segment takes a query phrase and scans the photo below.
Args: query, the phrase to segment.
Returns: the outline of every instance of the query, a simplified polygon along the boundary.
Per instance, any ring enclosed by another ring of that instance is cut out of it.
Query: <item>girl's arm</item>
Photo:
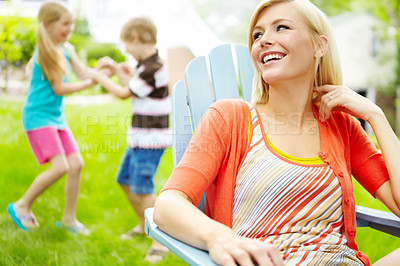
[[[68,94],[92,87],[97,83],[90,79],[85,79],[85,73],[91,68],[86,67],[81,61],[78,57],[73,46],[69,43],[65,43],[65,46],[69,53],[70,57],[70,62],[73,70],[78,76],[82,80],[77,82],[69,82],[67,83],[63,82],[63,77],[61,76],[54,77],[54,80],[52,84],[53,89],[56,95],[63,95]]]
[[[127,86],[133,74],[133,70],[130,67],[126,62],[124,62],[117,64],[114,60],[107,56],[100,59],[99,60],[96,66],[96,69],[107,69],[111,71],[112,75],[116,75],[119,79],[121,83],[123,86]]]
[[[333,85],[325,85],[314,89],[324,94],[321,99],[320,112],[320,120],[325,121],[330,117],[332,109],[347,112],[354,116],[362,119],[368,122],[374,131],[376,137],[380,148],[382,152],[386,167],[388,171],[390,179],[380,186],[375,193],[375,197],[383,203],[395,214],[400,217],[400,165],[397,158],[400,158],[400,143],[387,120],[381,108],[366,98],[362,96],[345,86]]]
[[[209,251],[210,256],[217,264],[222,265],[283,265],[278,249],[273,245],[268,244],[255,240],[237,236],[232,229],[222,224],[211,219],[193,205],[190,199],[183,193],[177,190],[166,190],[160,194],[156,201],[154,209],[154,221],[160,228],[176,238],[184,242],[201,249]]]

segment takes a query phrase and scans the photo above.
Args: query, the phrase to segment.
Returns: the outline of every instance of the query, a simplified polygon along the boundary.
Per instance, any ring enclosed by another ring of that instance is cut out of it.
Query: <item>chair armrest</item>
[[[153,218],[153,208],[149,208],[145,210],[145,233],[165,246],[187,263],[190,265],[216,265],[209,256],[208,252],[194,247],[184,243],[176,239],[164,232],[154,223]]]
[[[400,238],[400,220],[397,216],[392,213],[360,206],[356,206],[355,209],[356,213],[357,225],[359,227],[370,227],[375,229],[392,235]]]

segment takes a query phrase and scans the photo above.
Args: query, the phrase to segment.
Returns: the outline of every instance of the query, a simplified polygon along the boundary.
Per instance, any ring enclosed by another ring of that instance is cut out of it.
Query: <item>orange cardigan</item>
[[[213,219],[230,227],[232,222],[233,195],[236,176],[244,160],[244,156],[251,142],[248,138],[249,114],[250,110],[247,104],[241,100],[221,100],[210,106],[200,121],[181,161],[173,171],[162,191],[173,189],[184,192],[196,206],[205,190],[206,192],[206,206],[205,213]],[[325,122],[318,122],[321,142],[319,157],[331,166],[341,185],[343,195],[342,199],[345,233],[348,242],[348,246],[356,252],[357,256],[366,265],[370,264],[368,258],[358,250],[355,240],[356,225],[355,212],[355,203],[351,175],[373,196],[376,190],[389,179],[388,173],[382,155],[372,143],[362,128],[358,120],[343,112],[333,112],[330,118]],[[318,107],[313,106],[314,116],[318,119]]]

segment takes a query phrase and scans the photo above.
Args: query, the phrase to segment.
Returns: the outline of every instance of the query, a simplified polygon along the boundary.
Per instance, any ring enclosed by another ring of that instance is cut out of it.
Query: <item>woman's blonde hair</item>
[[[328,19],[324,13],[308,0],[266,0],[260,2],[253,14],[250,23],[248,38],[248,45],[250,53],[254,42],[252,34],[254,28],[259,18],[260,13],[267,8],[278,4],[289,3],[302,15],[310,29],[311,39],[314,47],[320,46],[320,36],[323,35],[328,39],[328,46],[326,52],[322,58],[317,58],[315,69],[314,86],[319,86],[325,84],[330,84],[335,85],[342,84],[342,75],[339,57],[336,45]],[[268,102],[269,94],[269,85],[263,79],[258,69],[256,68],[253,81],[252,101],[255,103],[264,103]],[[318,101],[321,95],[314,95],[314,101]]]
[[[45,28],[45,24],[47,25],[55,22],[59,20],[63,14],[70,12],[65,5],[60,1],[54,1],[48,1],[42,4],[41,8],[39,10],[38,17],[39,25],[37,33],[37,48],[38,52],[37,56],[37,60],[40,67],[45,76],[51,84],[56,76],[62,76],[67,72],[66,61],[63,52],[59,50],[57,45],[53,41]]]
[[[135,17],[127,21],[122,28],[121,31],[120,37],[122,41],[132,41],[136,32],[139,38],[141,43],[148,44],[157,44],[157,29],[155,25],[151,19],[147,17]]]

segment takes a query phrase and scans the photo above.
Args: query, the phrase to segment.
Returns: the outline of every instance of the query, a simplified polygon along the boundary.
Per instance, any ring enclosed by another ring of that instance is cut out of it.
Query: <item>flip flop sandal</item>
[[[147,252],[146,258],[145,258],[148,262],[153,263],[154,263],[158,262],[162,260],[168,255],[169,251],[170,250],[164,250],[152,248],[150,248]]]
[[[141,236],[145,235],[144,233],[140,233],[135,231],[135,228],[133,228],[131,229],[125,233],[120,236],[121,240],[132,239],[132,238],[137,236]]]
[[[64,229],[73,234],[81,234],[86,236],[90,235],[90,232],[83,224],[79,223],[79,225],[73,226],[66,226],[61,223],[63,222],[58,221],[54,224],[56,224],[56,226],[62,229]]]
[[[27,227],[23,225],[21,221],[24,221],[29,222],[38,226],[39,226],[37,221],[36,218],[28,215],[16,214],[14,208],[14,203],[10,203],[7,207],[7,211],[15,224],[16,224],[18,228],[25,230],[34,229],[34,228],[29,227],[28,229]]]

